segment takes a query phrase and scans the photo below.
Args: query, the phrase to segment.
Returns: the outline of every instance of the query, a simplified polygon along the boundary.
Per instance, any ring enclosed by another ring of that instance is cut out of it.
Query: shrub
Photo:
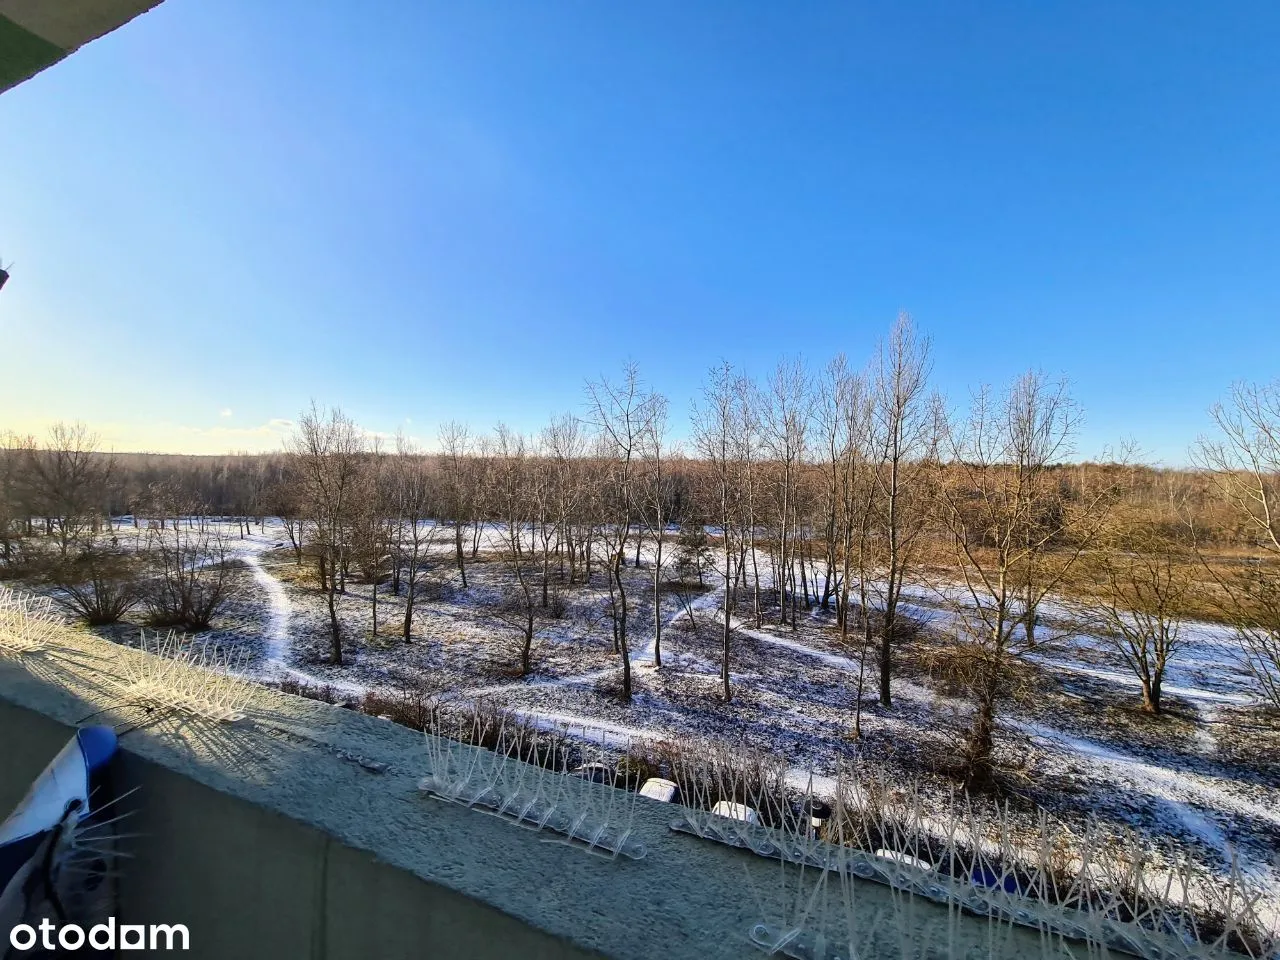
[[[214,618],[231,598],[230,574],[233,568],[227,561],[225,546],[222,537],[202,527],[191,529],[175,525],[166,530],[154,531],[147,553],[156,573],[143,592],[143,599],[148,611],[148,622],[154,627],[174,627],[194,632],[209,629]]]
[[[322,702],[333,704],[339,701],[338,693],[333,686],[326,684],[316,685],[307,683],[291,677],[286,677],[279,682],[279,689],[283,692]]]
[[[57,563],[49,571],[48,580],[59,589],[54,597],[59,603],[88,625],[99,626],[117,623],[140,601],[136,565],[128,555],[116,549],[92,545],[77,558]]]
[[[436,678],[421,672],[401,670],[392,673],[393,686],[391,690],[370,690],[365,693],[361,709],[367,714],[387,717],[395,722],[415,730],[426,731],[434,726],[434,717],[439,708],[440,684]]]

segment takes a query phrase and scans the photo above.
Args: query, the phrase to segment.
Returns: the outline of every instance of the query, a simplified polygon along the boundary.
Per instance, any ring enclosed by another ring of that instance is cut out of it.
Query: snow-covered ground
[[[507,580],[502,563],[478,561],[468,566],[469,587],[459,586],[449,537],[438,537],[427,573],[433,588],[418,601],[410,643],[399,637],[405,603],[385,586],[379,589],[379,633],[371,635],[371,589],[352,582],[338,602],[345,640],[344,667],[329,665],[329,623],[324,598],[296,567],[281,524],[269,521],[244,537],[234,523],[221,526],[233,558],[244,564],[237,597],[215,626],[215,640],[243,647],[255,676],[270,682],[287,678],[331,687],[342,697],[357,697],[365,690],[426,683],[455,697],[491,699],[542,724],[581,725],[607,740],[718,737],[786,757],[799,784],[813,772],[819,787],[840,763],[862,764],[946,789],[936,772],[955,752],[967,720],[968,704],[935,688],[906,655],[895,671],[891,709],[874,702],[876,663],[867,661],[861,741],[851,737],[860,668],[857,649],[841,649],[832,613],[815,609],[794,628],[769,622],[760,629],[735,618],[730,671],[734,697],[727,705],[720,696],[721,591],[711,573],[707,590],[690,598],[695,624],[681,599],[667,593],[656,611],[651,583],[653,552],[646,544],[643,569],[630,568],[632,701],[619,701],[620,658],[613,650],[604,583],[566,588],[564,617],[539,621],[531,676],[517,676],[513,629],[493,615],[493,604]],[[1139,686],[1117,655],[1092,637],[1073,636],[1061,651],[1040,659],[1044,682],[1031,703],[1009,706],[1001,721],[1002,758],[1020,768],[1020,793],[1067,818],[1087,815],[1182,842],[1213,869],[1225,870],[1233,855],[1280,899],[1280,764],[1276,754],[1280,733],[1261,719],[1225,627],[1193,623],[1164,686],[1169,716],[1155,719],[1138,712]],[[915,584],[907,590],[908,612],[933,629],[945,630],[952,618],[957,584]],[[653,667],[655,618],[663,623],[661,670]],[[1052,603],[1041,610],[1051,625],[1069,611]]]

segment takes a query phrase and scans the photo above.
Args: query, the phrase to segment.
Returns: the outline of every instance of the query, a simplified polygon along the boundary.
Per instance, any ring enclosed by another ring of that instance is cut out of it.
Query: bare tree
[[[774,582],[778,595],[778,607],[781,620],[796,629],[795,562],[797,553],[794,530],[797,525],[797,488],[800,469],[804,455],[810,416],[809,377],[801,360],[780,362],[769,382],[767,398],[762,411],[765,441],[775,475],[774,493],[776,556],[774,564]]]
[[[954,669],[975,700],[974,718],[965,749],[970,785],[981,785],[989,780],[998,703],[1016,686],[1018,661],[1048,642],[1028,636],[1024,628],[1025,572],[1032,565],[1038,571],[1033,599],[1038,602],[1058,585],[1100,531],[1114,497],[1114,487],[1103,483],[1096,489],[1082,491],[1074,502],[1065,500],[1052,468],[1071,454],[1080,416],[1064,382],[1052,385],[1036,372],[1026,374],[998,399],[985,388],[974,397],[967,423],[950,425],[945,437],[951,461],[940,466],[939,491],[942,520],[953,541],[956,561],[964,583],[964,596],[957,608],[960,636]]]
[[[311,522],[322,587],[326,591],[331,633],[331,664],[343,664],[342,635],[336,607],[337,581],[349,555],[348,533],[352,514],[356,507],[355,496],[365,458],[365,436],[340,409],[323,410],[314,404],[300,416],[291,447],[301,488],[302,507]]]
[[[1280,379],[1267,385],[1233,384],[1228,404],[1217,403],[1210,411],[1221,436],[1201,439],[1193,453],[1198,464],[1210,471],[1221,495],[1241,519],[1251,542],[1274,556],[1280,556]],[[1223,576],[1206,561],[1205,565],[1229,597],[1223,611],[1236,630],[1243,660],[1255,680],[1257,691],[1273,707],[1280,710],[1280,578],[1263,565],[1234,578]]]
[[[754,382],[744,376],[737,378],[737,403],[732,409],[733,449],[738,462],[736,469],[738,490],[735,497],[737,519],[741,528],[739,555],[748,559],[751,565],[753,618],[757,627],[764,625],[757,539],[760,519],[766,514],[763,505],[766,474],[763,461],[765,448],[761,411],[765,403]],[[739,569],[738,577],[745,580],[745,569]]]
[[[1235,627],[1241,646],[1242,661],[1255,681],[1255,690],[1272,709],[1280,711],[1280,577],[1262,567],[1254,567],[1232,581],[1230,619]]]
[[[81,423],[70,424],[58,423],[50,428],[45,444],[28,450],[34,506],[38,514],[45,519],[46,531],[57,537],[60,558],[66,558],[75,544],[85,535],[98,530],[114,468],[113,457],[96,451],[100,439]]]
[[[492,466],[489,496],[489,509],[505,528],[505,541],[508,552],[513,558],[523,558],[525,554],[524,539],[530,507],[526,479],[528,451],[526,438],[500,422],[495,431],[492,446]]]
[[[368,455],[353,492],[347,536],[347,556],[358,568],[361,579],[369,585],[372,617],[371,636],[378,636],[378,588],[390,570],[397,594],[401,565],[401,536],[402,518],[398,510],[396,479],[398,460],[389,460],[375,437],[369,445]]]
[[[842,461],[845,443],[841,413],[842,395],[849,380],[848,364],[845,356],[841,353],[828,364],[818,385],[814,405],[814,416],[825,460],[822,465],[824,494],[823,531],[825,573],[822,592],[819,602],[823,610],[829,610],[833,597],[836,603],[838,620],[842,618],[842,597],[841,574],[839,562],[841,507],[840,483]]]
[[[214,618],[230,599],[232,584],[225,538],[194,510],[181,511],[193,521],[188,524],[175,521],[162,528],[154,527],[148,532],[147,557],[155,574],[142,594],[151,625],[196,631],[209,629]]]
[[[393,490],[392,494],[396,516],[395,537],[406,586],[406,599],[402,635],[405,642],[410,643],[416,599],[420,588],[420,577],[425,568],[427,556],[438,529],[432,519],[434,502],[431,474],[425,457],[402,433],[396,437],[396,461],[392,476]]]
[[[565,575],[564,565],[567,554],[568,566],[567,578],[570,583],[576,581],[579,559],[585,562],[588,525],[583,522],[582,508],[587,496],[587,472],[583,462],[586,440],[580,421],[569,414],[554,419],[546,433],[546,454],[550,458],[551,490],[554,501],[554,513],[558,536],[562,580]]]
[[[559,475],[554,458],[552,428],[545,428],[542,433],[532,461],[528,469],[529,498],[531,502],[532,536],[534,546],[537,550],[540,572],[541,608],[547,608],[550,600],[549,592],[552,555],[561,532],[558,522],[559,516],[557,508],[557,483]]]
[[[1159,715],[1162,708],[1161,693],[1166,670],[1183,645],[1183,608],[1194,583],[1192,558],[1184,547],[1166,536],[1159,523],[1139,522],[1118,531],[1108,539],[1092,569],[1094,580],[1093,597],[1081,605],[1081,624],[1116,652],[1141,684],[1143,709]]]
[[[1233,385],[1229,405],[1217,404],[1210,411],[1221,437],[1217,439],[1201,438],[1195,451],[1197,462],[1211,471],[1223,496],[1245,520],[1257,543],[1273,553],[1280,554],[1280,379],[1271,384],[1262,386],[1240,383]]]
[[[872,620],[868,617],[870,577],[874,569],[872,529],[873,515],[872,504],[877,492],[873,415],[874,397],[868,392],[864,378],[850,372],[842,354],[829,365],[823,395],[829,410],[821,416],[826,425],[828,449],[833,462],[833,501],[829,520],[832,538],[839,529],[841,566],[837,605],[837,617],[842,646],[851,646],[850,636],[856,619],[860,626],[857,643],[859,667],[855,701],[854,736],[860,738],[863,693],[865,684],[867,650],[872,638]],[[859,598],[856,615],[850,604],[850,595],[855,572],[857,576]]]
[[[109,538],[101,533],[84,540],[78,553],[49,567],[49,582],[59,589],[53,596],[59,604],[91,627],[118,623],[141,600],[137,558],[117,545],[115,536]]]
[[[280,518],[295,559],[295,564],[301,568],[303,561],[305,544],[307,539],[302,507],[300,499],[301,485],[297,477],[291,474],[295,471],[285,470],[268,484],[263,493],[264,508]]]
[[[637,477],[644,439],[651,430],[659,398],[643,389],[635,364],[628,364],[620,382],[612,383],[606,379],[588,383],[587,388],[593,422],[599,432],[608,473],[606,480],[606,500],[610,515],[601,531],[608,553],[609,562],[611,611],[615,642],[623,667],[623,699],[630,699],[632,687],[628,634],[629,600],[623,570],[627,545],[630,538],[632,521],[639,516]]]
[[[887,342],[880,346],[873,387],[873,438],[877,461],[872,477],[876,480],[876,534],[882,545],[884,586],[880,596],[880,702],[887,707],[891,705],[892,651],[900,629],[898,609],[902,591],[914,565],[918,542],[930,514],[921,491],[929,475],[928,467],[936,445],[935,426],[926,393],[930,365],[928,340],[917,335],[909,314],[900,314]]]
[[[471,452],[471,440],[467,428],[455,421],[450,421],[440,426],[439,437],[445,472],[444,498],[443,502],[445,518],[452,522],[454,529],[455,555],[462,587],[467,588],[467,581],[464,546],[465,527],[472,518],[475,501],[475,478],[468,475],[469,456]]]
[[[0,432],[0,562],[7,566],[15,564],[18,560],[20,545],[29,533],[32,513],[30,469],[35,442],[33,437]]]
[[[670,497],[669,477],[666,471],[666,436],[668,404],[666,398],[656,394],[651,396],[649,414],[641,436],[641,449],[644,474],[642,512],[654,542],[655,552],[652,573],[654,604],[654,667],[661,668],[663,561],[663,551],[667,524],[669,520],[668,502]]]
[[[531,506],[527,480],[530,467],[526,438],[501,424],[497,428],[494,444],[493,505],[502,523],[499,536],[503,559],[514,584],[505,589],[493,612],[497,618],[517,631],[520,675],[524,676],[531,672],[537,600],[530,565],[533,555],[532,549],[526,550],[523,543]]]
[[[719,526],[722,549],[722,565],[720,571],[724,586],[721,674],[723,696],[726,703],[731,700],[730,669],[733,612],[735,607],[734,532],[740,517],[738,499],[741,493],[741,461],[737,447],[740,421],[739,400],[743,391],[743,382],[727,362],[710,371],[708,383],[703,387],[703,402],[694,409],[693,417],[695,450],[710,467],[711,488],[708,492],[709,514],[714,516]]]
[[[688,617],[690,628],[696,630],[697,624],[692,604],[694,596],[706,590],[706,572],[715,568],[715,558],[710,547],[710,540],[700,519],[691,520],[687,517],[681,526],[676,545],[674,567],[675,579],[671,585]]]

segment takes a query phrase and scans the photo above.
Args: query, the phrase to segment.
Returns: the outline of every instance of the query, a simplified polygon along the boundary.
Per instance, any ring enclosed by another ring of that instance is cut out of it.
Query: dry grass
[[[1187,575],[1193,585],[1172,612],[1187,619],[1215,623],[1232,623],[1242,616],[1248,620],[1253,612],[1240,609],[1238,596],[1234,598],[1221,584],[1233,584],[1247,575],[1255,575],[1260,571],[1280,580],[1280,558],[1262,551],[1216,546],[1202,558],[1189,554],[1175,563],[1176,572]],[[1086,602],[1099,599],[1123,604],[1123,598],[1117,597],[1105,581],[1092,573],[1092,568],[1103,555],[1096,551],[1083,553],[1055,589],[1053,594],[1069,601]],[[924,546],[922,573],[928,578],[954,582],[962,580],[962,572],[948,545],[934,542]],[[1064,550],[1058,558],[1051,557],[1046,566],[1053,566],[1056,561],[1069,559]],[[988,563],[992,559],[977,551],[979,557]]]
[[[305,589],[318,590],[320,585],[316,565],[304,559],[301,565],[297,564],[295,556],[291,549],[273,551],[263,554],[264,567],[269,568],[271,575],[286,584]]]

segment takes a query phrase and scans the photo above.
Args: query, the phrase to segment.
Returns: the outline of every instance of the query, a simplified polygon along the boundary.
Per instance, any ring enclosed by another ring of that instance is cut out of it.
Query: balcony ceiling
[[[158,5],[161,0],[30,0],[0,0],[0,93],[15,86],[67,56],[83,45],[114,30],[140,14]]]

